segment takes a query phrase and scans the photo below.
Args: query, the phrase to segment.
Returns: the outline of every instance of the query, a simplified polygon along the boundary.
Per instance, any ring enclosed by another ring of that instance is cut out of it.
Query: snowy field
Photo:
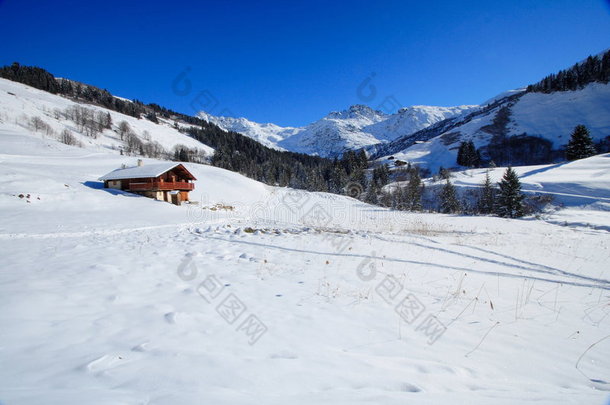
[[[0,404],[406,404],[605,404],[610,397],[610,235],[603,227],[563,226],[535,219],[517,220],[390,212],[346,197],[269,187],[231,172],[208,166],[187,164],[198,180],[191,198],[199,204],[177,206],[105,188],[96,179],[124,163],[135,164],[135,159],[92,148],[72,148],[8,123],[0,127],[0,250],[3,256],[0,279]],[[578,162],[553,169],[564,170],[563,177],[583,175],[581,193],[608,199],[607,181],[597,184],[585,170],[608,172],[608,155],[580,164],[604,167],[579,170]],[[608,210],[572,212],[581,222],[608,221]],[[550,182],[543,170],[526,178],[546,189]],[[455,183],[479,182],[466,174]]]
[[[548,196],[552,198],[551,205],[538,216],[548,222],[566,226],[586,227],[596,229],[610,231],[610,154],[603,154],[572,162],[544,165],[515,167],[522,185],[522,191],[527,195]],[[472,169],[452,174],[451,181],[457,186],[463,188],[478,188],[483,184],[487,171],[493,183],[499,182],[504,174],[506,168],[499,168],[487,169]]]

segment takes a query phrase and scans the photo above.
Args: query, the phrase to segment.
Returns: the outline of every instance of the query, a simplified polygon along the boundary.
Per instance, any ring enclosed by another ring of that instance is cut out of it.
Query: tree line
[[[225,131],[216,126],[202,120],[200,127],[187,127],[179,129],[193,138],[215,149],[211,164],[215,166],[241,173],[246,176],[270,185],[285,186],[312,191],[322,191],[343,194],[348,183],[353,182],[365,185],[366,181],[365,172],[368,166],[368,160],[364,151],[355,152],[349,151],[345,152],[341,158],[329,159],[300,153],[281,151],[269,148],[250,138],[241,134],[230,131]],[[187,157],[183,154],[180,158]]]
[[[395,183],[391,189],[377,192],[372,200],[368,192],[364,197],[364,201],[400,211],[418,211],[437,212],[449,214],[486,215],[496,215],[502,217],[517,218],[540,209],[540,205],[544,205],[552,200],[547,197],[541,197],[535,196],[528,200],[521,191],[521,184],[515,171],[511,167],[507,168],[500,182],[493,184],[488,171],[482,184],[476,190],[468,189],[467,193],[460,194],[448,174],[443,185],[437,186],[425,187],[420,176],[418,167],[407,167],[408,177],[407,181]]]
[[[547,76],[539,82],[528,86],[527,92],[538,92],[549,93],[555,91],[561,91],[576,90],[582,88],[588,84],[594,82],[608,83],[610,80],[610,51],[606,51],[603,55],[589,56],[584,62],[576,64],[572,67]]]
[[[592,140],[589,130],[583,125],[577,125],[572,132],[570,139],[564,150],[558,150],[552,155],[558,158],[562,155],[569,161],[580,159],[592,156],[599,152],[604,153],[609,150],[610,142],[610,136],[596,144]],[[477,149],[472,141],[464,141],[460,143],[457,155],[456,162],[458,165],[471,168],[488,166],[495,167],[497,163],[493,160],[485,161],[481,158],[481,149]],[[537,137],[519,136],[514,136],[506,139],[515,143],[520,143],[522,153],[537,156],[535,144],[543,143],[546,145],[545,150],[550,150],[552,146],[551,142],[545,139],[541,139],[534,142],[534,145],[530,144],[531,138]],[[505,157],[495,155],[501,165],[507,163],[510,165],[513,161],[522,162],[521,153],[517,153],[517,148],[510,148],[510,142],[502,143]],[[485,147],[487,154],[489,154],[491,143]],[[534,163],[541,163],[541,159],[534,159]],[[505,152],[511,152],[507,156]]]

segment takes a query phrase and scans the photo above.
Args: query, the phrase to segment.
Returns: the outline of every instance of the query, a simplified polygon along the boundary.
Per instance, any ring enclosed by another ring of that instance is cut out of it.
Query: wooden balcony
[[[167,190],[171,190],[192,191],[194,188],[194,184],[187,182],[145,182],[141,183],[129,183],[129,189],[133,191],[146,191]]]

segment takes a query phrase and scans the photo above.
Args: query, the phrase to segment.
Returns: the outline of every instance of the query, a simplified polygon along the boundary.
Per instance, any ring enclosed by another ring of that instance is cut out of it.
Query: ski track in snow
[[[428,249],[464,258],[469,258],[481,263],[496,265],[514,270],[520,270],[518,274],[505,272],[476,270],[471,267],[458,267],[447,264],[443,264],[405,259],[404,258],[384,256],[376,259],[381,261],[432,267],[436,267],[451,271],[459,271],[515,278],[523,278],[552,283],[567,284],[580,287],[610,290],[610,280],[583,276],[574,273],[529,262],[521,261],[531,266],[525,266],[468,254],[463,251],[456,251],[445,248],[428,246],[420,243],[391,241],[397,243]],[[250,241],[228,240],[221,237],[207,236],[200,236],[204,238],[231,243],[244,244],[274,250],[279,250],[284,252],[341,258],[345,257],[363,259],[371,258],[366,254],[340,253],[329,251],[314,251],[280,246],[276,244],[268,244]],[[543,278],[529,273],[540,273],[566,277],[561,279]],[[508,256],[488,251],[483,252],[505,257]],[[387,238],[375,237],[380,240],[389,241]],[[509,258],[513,261],[519,260]],[[582,283],[586,281],[591,283]]]

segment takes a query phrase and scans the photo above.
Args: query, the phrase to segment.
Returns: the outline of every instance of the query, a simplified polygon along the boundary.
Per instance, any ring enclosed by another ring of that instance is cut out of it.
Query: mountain
[[[273,124],[261,124],[242,118],[216,117],[201,111],[199,117],[226,130],[238,132],[273,148],[329,157],[337,156],[348,150],[363,148],[375,159],[393,156],[435,169],[441,166],[455,166],[456,151],[461,142],[472,140],[488,162],[493,161],[497,164],[520,164],[547,163],[563,157],[562,149],[575,125],[584,124],[592,131],[593,138],[598,142],[605,142],[610,132],[608,120],[609,115],[608,82],[610,75],[610,52],[606,51],[589,57],[570,68],[548,76],[538,83],[519,89],[506,91],[477,106],[438,107],[434,106],[415,106],[403,108],[394,114],[385,114],[362,105],[355,105],[344,111],[334,112],[304,127],[283,127]]]
[[[203,111],[198,114],[199,118],[216,125],[224,130],[236,132],[247,136],[266,146],[280,150],[285,150],[278,146],[279,142],[299,132],[300,128],[288,127],[283,127],[270,123],[257,123],[244,118],[239,118],[214,116]]]
[[[598,152],[607,151],[610,139],[610,51],[590,57],[568,69],[548,76],[538,83],[524,88],[505,92],[491,99],[477,110],[438,122],[414,133],[399,137],[388,143],[366,147],[371,157],[380,161],[390,161],[389,157],[411,162],[435,171],[440,167],[456,167],[456,155],[461,142],[472,141],[481,153],[483,160],[501,165],[520,165],[546,163],[563,160],[565,147],[575,126],[581,124],[588,128],[594,141],[598,143]]]
[[[370,132],[378,139],[389,142],[399,137],[416,132],[446,119],[462,115],[479,109],[479,106],[462,105],[453,107],[421,106],[413,106],[400,109],[397,113],[390,116],[385,120],[374,125],[369,126],[366,130]]]
[[[240,133],[276,149],[329,157],[335,157],[346,151],[389,142],[399,137],[422,129],[442,120],[476,110],[479,106],[438,107],[428,106],[415,106],[403,108],[394,114],[385,114],[364,105],[354,105],[345,110],[332,112],[321,119],[303,127],[283,127],[270,123],[262,124],[251,121],[245,118],[218,117],[204,112],[199,113],[199,117],[226,130]]]
[[[315,154],[328,157],[334,157],[348,150],[358,149],[366,145],[374,144],[380,142],[371,134],[366,132],[365,128],[382,121],[387,118],[385,114],[363,105],[355,105],[344,111],[332,112],[323,118],[305,127],[294,135],[280,142],[280,146],[286,149],[311,154]]]

